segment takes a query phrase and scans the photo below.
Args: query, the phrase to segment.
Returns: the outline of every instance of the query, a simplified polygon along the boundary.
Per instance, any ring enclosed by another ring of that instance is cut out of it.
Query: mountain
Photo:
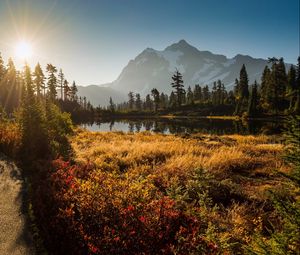
[[[156,88],[160,91],[171,93],[171,77],[176,68],[183,74],[185,87],[197,84],[203,85],[207,84],[211,86],[213,82],[219,79],[222,80],[225,85],[229,89],[233,87],[235,79],[239,77],[239,74],[242,64],[245,64],[249,77],[250,84],[256,80],[260,82],[261,75],[264,68],[268,64],[267,60],[253,58],[246,55],[237,55],[233,58],[227,58],[226,56],[214,54],[208,51],[201,51],[187,43],[184,39],[178,42],[169,46],[162,51],[155,50],[151,48],[147,48],[134,59],[129,61],[128,65],[123,69],[117,80],[111,83],[110,87],[125,93],[129,91],[138,92],[144,95],[150,92],[151,88]]]
[[[243,64],[245,64],[249,79],[249,84],[253,84],[256,79],[260,84],[261,75],[265,66],[270,65],[267,60],[239,54],[232,58],[228,58],[223,55],[214,54],[209,51],[201,51],[187,43],[184,39],[169,46],[161,51],[150,48],[146,49],[142,52],[134,59],[130,60],[117,79],[111,83],[100,86],[93,85],[79,88],[79,96],[86,96],[94,106],[100,105],[104,106],[108,104],[110,96],[116,104],[127,100],[127,95],[129,91],[139,93],[143,96],[151,92],[151,88],[156,88],[161,92],[165,92],[170,93],[172,89],[170,84],[172,76],[176,68],[182,73],[185,87],[191,86],[192,87],[196,84],[207,85],[212,88],[212,83],[220,79],[224,84],[227,89],[232,89],[236,78],[239,78],[239,73]],[[289,68],[289,63],[285,66]]]
[[[97,106],[107,106],[109,103],[109,98],[112,97],[112,98],[115,103],[119,103],[123,102],[127,99],[126,94],[117,91],[112,88],[104,86],[94,85],[91,85],[87,86],[78,86],[78,96],[84,97],[84,96],[89,100],[92,105]]]

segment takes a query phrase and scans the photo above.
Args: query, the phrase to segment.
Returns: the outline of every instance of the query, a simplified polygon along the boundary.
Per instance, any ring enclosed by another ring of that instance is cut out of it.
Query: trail
[[[33,247],[32,240],[26,221],[25,213],[22,209],[23,205],[23,200],[25,192],[23,180],[20,171],[13,162],[9,160],[4,156],[0,154],[0,255],[32,255],[36,253]]]

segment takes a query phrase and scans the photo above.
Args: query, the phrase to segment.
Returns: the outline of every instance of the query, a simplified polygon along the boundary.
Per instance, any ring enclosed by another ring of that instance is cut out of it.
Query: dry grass
[[[72,141],[72,146],[76,154],[76,162],[85,163],[89,162],[93,164],[100,170],[126,172],[136,173],[137,179],[141,174],[145,176],[151,175],[158,175],[165,186],[174,178],[183,181],[189,176],[191,172],[198,168],[203,168],[212,173],[217,180],[229,179],[235,183],[242,186],[243,191],[252,198],[261,199],[264,195],[265,190],[270,186],[277,184],[279,177],[274,174],[274,169],[280,169],[287,172],[287,167],[283,163],[281,156],[283,145],[274,143],[266,136],[243,136],[239,135],[221,136],[213,136],[207,135],[195,136],[188,138],[183,138],[171,135],[153,134],[146,132],[135,134],[127,134],[120,132],[111,132],[113,133],[79,131]]]

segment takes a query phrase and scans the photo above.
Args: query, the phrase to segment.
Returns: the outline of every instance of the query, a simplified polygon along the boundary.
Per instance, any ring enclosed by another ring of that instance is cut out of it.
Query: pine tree
[[[16,77],[17,79],[17,73],[13,60],[9,58],[6,71],[4,82],[4,109],[7,113],[12,113],[14,109],[16,109],[19,104],[17,82]]]
[[[152,111],[153,105],[153,103],[149,94],[147,94],[145,100],[145,107],[144,108],[150,111]]]
[[[187,104],[194,104],[194,95],[192,91],[190,86],[189,85],[187,92]]]
[[[248,111],[248,116],[251,117],[255,117],[257,116],[257,112],[258,100],[259,102],[258,98],[257,83],[255,80],[253,87],[252,85],[252,90],[249,102]]]
[[[69,86],[69,82],[66,80],[64,80],[64,85],[63,89],[64,93],[64,101],[67,101],[70,95],[71,90]]]
[[[151,94],[153,98],[154,106],[154,111],[157,112],[160,101],[160,96],[159,91],[155,88],[151,90]]]
[[[194,100],[197,101],[201,102],[202,100],[202,90],[201,86],[198,85],[200,84],[196,84],[194,88],[194,94],[193,92],[194,96]]]
[[[134,108],[135,101],[134,98],[134,93],[130,91],[128,94],[128,104],[129,110],[133,110]]]
[[[136,97],[135,103],[135,107],[139,112],[142,108],[142,102],[141,97],[139,93],[138,93],[134,96]]]
[[[288,81],[287,92],[287,96],[289,99],[289,110],[290,112],[294,110],[294,105],[297,98],[297,91],[296,93],[297,85],[297,77],[296,70],[292,64],[288,73]]]
[[[265,112],[268,112],[270,107],[268,102],[270,87],[271,71],[268,66],[265,66],[262,76],[261,81],[260,96],[261,94],[260,101],[260,105],[262,109],[264,109]]]
[[[35,68],[35,70],[33,74],[34,78],[34,85],[36,93],[38,98],[40,98],[42,88],[43,90],[44,88],[44,96],[45,94],[45,77],[43,73],[42,69],[39,63],[38,63]]]
[[[24,70],[24,75],[25,89],[22,100],[22,104],[21,111],[20,120],[22,139],[22,155],[25,162],[34,158],[44,157],[49,151],[47,135],[45,119],[42,108],[40,102],[36,100],[34,93],[32,78],[30,68],[26,63]]]
[[[300,115],[300,56],[298,57],[297,70],[296,87],[296,100],[294,108],[294,113]]]
[[[170,108],[174,108],[176,105],[176,101],[177,101],[175,93],[172,91],[169,98],[169,106]]]
[[[248,106],[249,93],[248,82],[248,76],[245,65],[243,64],[241,69],[240,72],[240,78],[238,82],[238,89],[239,89],[238,93],[238,97],[235,114],[237,115],[241,114],[247,110]]]
[[[177,69],[172,77],[173,82],[171,84],[173,89],[174,87],[175,91],[175,94],[177,98],[177,105],[181,107],[183,96],[185,93],[183,82],[183,78],[181,73],[180,73]]]
[[[48,83],[47,83],[49,91],[49,97],[52,102],[54,102],[56,98],[57,93],[56,89],[57,85],[57,79],[55,75],[55,74],[57,71],[56,67],[51,64],[47,64],[46,70],[48,73]]]
[[[63,69],[60,69],[58,75],[58,84],[60,88],[61,95],[60,99],[61,97],[61,100],[63,100],[63,96],[64,82],[65,79],[64,74],[62,70]]]
[[[205,85],[202,91],[203,102],[206,103],[209,101],[210,95],[209,88],[207,84],[206,87]]]
[[[217,105],[217,83],[215,82],[213,83],[212,92],[212,103],[213,105]]]
[[[70,95],[71,101],[75,102],[76,100],[77,102],[77,93],[78,91],[75,81],[73,81],[70,92]]]

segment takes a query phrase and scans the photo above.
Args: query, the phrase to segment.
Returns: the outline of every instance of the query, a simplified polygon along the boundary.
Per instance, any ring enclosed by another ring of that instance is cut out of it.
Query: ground
[[[24,182],[21,176],[20,169],[18,169],[16,165],[5,157],[0,154],[0,193],[1,191],[0,201],[0,254],[7,255],[5,254],[17,255],[36,254],[32,244],[32,239],[29,233],[29,228],[27,224],[24,207],[24,194],[25,196]]]

